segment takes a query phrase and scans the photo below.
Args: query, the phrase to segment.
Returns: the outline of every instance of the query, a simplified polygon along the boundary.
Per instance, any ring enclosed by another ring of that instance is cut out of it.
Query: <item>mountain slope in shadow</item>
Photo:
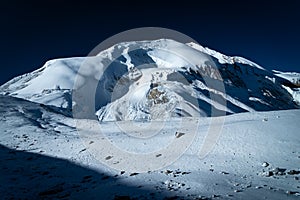
[[[0,166],[0,192],[3,199],[100,199],[132,199],[133,196],[137,197],[141,199],[154,195],[154,191],[150,191],[136,186],[132,186],[118,183],[118,177],[111,177],[103,173],[100,173],[76,164],[66,160],[28,152],[10,149],[0,144],[0,155],[1,159]]]

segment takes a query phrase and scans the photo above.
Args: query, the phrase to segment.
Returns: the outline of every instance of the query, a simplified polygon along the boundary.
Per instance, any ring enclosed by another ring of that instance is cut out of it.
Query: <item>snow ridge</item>
[[[299,92],[299,85],[300,75],[295,73],[270,72],[253,62],[237,56],[231,57],[193,43],[184,44],[168,39],[159,39],[161,40],[148,41],[126,42],[115,45],[93,57],[70,58],[50,60],[41,68],[32,72],[15,78],[0,87],[0,92],[5,95],[13,96],[46,105],[53,106],[71,111],[76,102],[72,99],[72,95],[78,88],[74,87],[75,80],[80,80],[83,85],[90,79],[100,78],[95,95],[95,113],[100,121],[137,120],[159,120],[169,117],[207,117],[246,112],[277,110],[299,108],[300,97]],[[81,73],[80,68],[83,63],[89,63],[90,69]],[[97,67],[106,65],[110,63],[104,71],[100,72]]]

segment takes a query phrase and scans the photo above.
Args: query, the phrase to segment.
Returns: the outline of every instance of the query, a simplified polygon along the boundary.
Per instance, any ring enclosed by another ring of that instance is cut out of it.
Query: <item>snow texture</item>
[[[248,113],[244,113],[226,116],[221,136],[212,152],[203,159],[199,159],[198,152],[210,123],[211,118],[188,118],[180,129],[168,128],[164,135],[158,135],[155,144],[142,144],[119,131],[114,122],[102,123],[102,130],[106,130],[106,135],[121,148],[133,151],[141,152],[163,147],[167,141],[187,137],[193,129],[194,124],[200,122],[201,128],[189,149],[177,160],[172,164],[159,170],[142,173],[137,173],[133,171],[115,170],[99,162],[89,150],[98,138],[92,135],[87,138],[89,145],[84,145],[82,138],[78,136],[74,122],[71,118],[64,116],[45,106],[9,96],[0,96],[0,132],[0,153],[2,161],[0,165],[0,188],[1,198],[8,199],[28,198],[33,199],[78,199],[82,198],[95,199],[101,198],[108,199],[126,198],[139,199],[162,199],[167,198],[202,199],[299,199],[299,161],[300,157],[299,136],[300,110],[276,111]],[[165,155],[156,155],[151,161],[155,162]],[[114,159],[113,155],[102,155],[109,161]],[[124,122],[124,126],[130,126],[129,122]],[[145,126],[144,122],[135,122]],[[177,133],[183,133],[179,138]]]

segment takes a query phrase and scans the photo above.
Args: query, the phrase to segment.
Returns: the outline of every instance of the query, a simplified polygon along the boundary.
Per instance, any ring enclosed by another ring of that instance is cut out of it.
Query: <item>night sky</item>
[[[134,28],[151,26],[169,28],[179,31],[191,37],[203,45],[228,55],[239,55],[251,60],[270,70],[275,69],[286,71],[295,71],[300,72],[299,58],[300,34],[300,2],[287,0],[279,2],[267,1],[263,3],[256,1],[201,1],[197,4],[192,4],[187,0],[176,3],[162,3],[158,1],[131,1],[127,3],[123,1],[108,1],[108,3],[81,1],[85,3],[75,3],[71,1],[63,1],[54,0],[48,1],[11,1],[7,3],[1,3],[0,18],[1,30],[0,34],[1,50],[0,85],[16,76],[36,69],[42,66],[47,60],[55,58],[79,56],[86,56],[94,47],[107,38],[122,31]]]

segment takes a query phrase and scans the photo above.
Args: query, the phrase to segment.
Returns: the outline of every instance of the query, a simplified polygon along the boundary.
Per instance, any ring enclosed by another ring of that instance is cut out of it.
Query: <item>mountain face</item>
[[[276,71],[271,72],[248,60],[240,57],[230,57],[193,43],[183,44],[172,40],[162,39],[161,40],[149,41],[128,42],[117,44],[93,57],[71,58],[50,60],[41,68],[32,72],[15,78],[0,87],[0,92],[5,95],[13,96],[49,106],[71,116],[72,107],[80,105],[74,95],[81,88],[88,84],[89,80],[94,80],[96,90],[90,93],[85,93],[93,99],[92,109],[100,121],[133,120],[159,120],[168,117],[206,117],[245,112],[278,110],[299,108],[300,100],[300,91],[299,86],[300,74],[294,73],[284,73]]]

